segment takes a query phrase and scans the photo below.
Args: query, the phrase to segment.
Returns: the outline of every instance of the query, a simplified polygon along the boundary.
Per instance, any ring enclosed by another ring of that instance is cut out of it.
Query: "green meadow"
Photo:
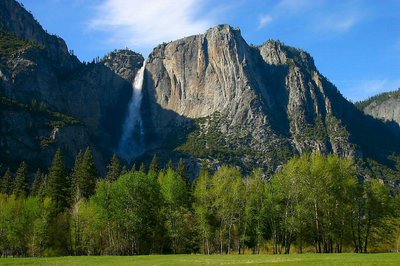
[[[161,255],[139,256],[92,256],[70,257],[36,258],[0,258],[0,265],[94,265],[98,266],[105,265],[192,265],[400,265],[400,253],[359,254],[349,253],[341,254],[303,254],[281,255]]]

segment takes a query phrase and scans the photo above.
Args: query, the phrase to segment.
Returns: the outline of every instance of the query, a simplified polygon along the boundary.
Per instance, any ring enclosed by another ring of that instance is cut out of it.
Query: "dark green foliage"
[[[146,173],[146,167],[144,163],[142,162],[139,169],[139,172]]]
[[[84,154],[82,164],[83,170],[83,174],[81,177],[81,186],[83,191],[82,195],[84,196],[82,197],[88,198],[95,193],[96,182],[97,182],[99,176],[96,167],[90,148],[87,148]]]
[[[184,159],[180,159],[178,163],[177,169],[177,173],[185,180],[187,180],[187,173],[186,166],[183,160]]]
[[[70,180],[68,177],[64,161],[64,157],[61,150],[59,148],[55,154],[51,165],[49,169],[47,180],[46,195],[51,198],[54,203],[56,211],[60,212],[64,210],[69,207],[70,199],[70,189],[71,187]]]
[[[0,29],[0,64],[1,66],[4,62],[3,61],[14,53],[20,50],[34,47],[38,48],[42,47],[40,45],[32,41],[28,41],[17,37],[14,34]]]
[[[36,172],[34,175],[34,180],[32,184],[31,191],[31,195],[34,196],[40,196],[41,187],[43,187],[44,183],[45,176],[43,172],[39,169],[38,168]]]
[[[98,174],[90,148],[87,148],[84,154],[80,151],[76,157],[71,176],[71,203],[72,205],[79,201],[82,198],[88,199],[92,195],[94,194],[96,183],[98,178]]]
[[[79,181],[81,173],[82,164],[83,158],[83,154],[81,150],[80,150],[75,158],[75,161],[72,169],[71,178],[70,176],[71,188],[70,194],[71,196],[71,204],[72,206],[75,202],[79,201],[81,194],[79,188]]]
[[[6,194],[10,195],[12,193],[14,184],[14,180],[13,175],[10,170],[9,168],[8,168],[3,176],[1,180],[0,187],[0,193]]]
[[[158,174],[160,170],[160,166],[159,164],[157,155],[155,154],[152,159],[151,163],[150,164],[149,170],[149,174],[156,175]]]
[[[106,179],[110,181],[114,181],[121,175],[122,169],[121,163],[119,159],[116,154],[114,154],[111,159],[110,163],[107,167],[108,171],[106,177]],[[133,166],[132,168],[134,168]]]
[[[28,169],[28,165],[23,161],[20,165],[16,172],[15,181],[13,190],[13,194],[14,194],[18,197],[25,197],[28,195],[29,191],[29,182]]]

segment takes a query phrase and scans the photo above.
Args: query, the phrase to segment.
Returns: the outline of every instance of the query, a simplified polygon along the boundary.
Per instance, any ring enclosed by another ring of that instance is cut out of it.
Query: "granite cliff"
[[[157,46],[148,57],[144,71],[143,99],[140,108],[145,140],[145,153],[137,158],[132,158],[131,162],[147,160],[156,152],[166,164],[168,159],[183,158],[189,161],[193,171],[204,161],[215,168],[224,163],[239,165],[245,172],[257,166],[273,171],[292,155],[312,151],[317,151],[353,157],[370,169],[378,165],[395,172],[400,151],[398,128],[366,115],[343,97],[334,85],[318,71],[311,56],[305,51],[288,46],[278,41],[270,40],[259,46],[248,45],[241,35],[240,30],[227,25],[218,25],[204,33]],[[0,1],[0,159],[4,166],[13,166],[26,159],[30,165],[47,166],[56,148],[61,146],[71,163],[78,150],[91,146],[99,169],[104,169],[111,154],[116,151],[132,92],[132,86],[136,74],[145,61],[141,55],[129,50],[118,50],[90,63],[81,63],[61,38],[48,34],[22,6],[13,0]]]
[[[280,42],[271,40],[257,47],[248,45],[241,35],[240,31],[228,25],[220,25],[210,29],[204,34],[188,37],[156,47],[148,58],[143,112],[146,113],[149,148],[159,149],[160,153],[171,150],[171,143],[176,143],[174,150],[182,154],[204,159],[217,166],[223,162],[234,163],[248,169],[255,166],[275,168],[290,155],[311,151],[319,151],[325,153],[335,153],[343,156],[372,157],[379,161],[386,160],[388,154],[399,151],[399,144],[391,145],[389,139],[393,142],[398,139],[383,123],[367,117],[343,97],[333,84],[328,81],[315,67],[312,57],[304,51],[287,46]],[[368,133],[372,128],[379,130],[378,134]],[[386,134],[387,138],[384,142],[379,135]]]
[[[397,91],[388,92],[377,95],[366,100],[365,101],[357,102],[356,105],[359,109],[372,116],[376,118],[381,119],[388,122],[393,121],[400,125],[400,89],[395,90]]]
[[[67,159],[70,164],[78,150],[90,146],[101,170],[112,152],[112,148],[118,141],[120,133],[120,125],[124,118],[126,105],[132,92],[132,82],[136,72],[142,64],[144,59],[141,55],[128,50],[114,51],[100,60],[89,63],[81,63],[68,49],[64,41],[59,37],[46,33],[34,18],[17,2],[10,0],[0,1],[0,77],[1,115],[0,126],[1,164],[14,166],[24,159],[31,165],[48,166],[56,148],[61,147],[66,154]]]

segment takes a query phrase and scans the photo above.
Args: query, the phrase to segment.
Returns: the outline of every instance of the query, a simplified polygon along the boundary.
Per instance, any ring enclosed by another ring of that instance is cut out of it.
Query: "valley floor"
[[[349,253],[341,254],[304,254],[282,255],[187,255],[161,255],[139,256],[97,256],[75,257],[34,258],[0,258],[0,265],[94,265],[98,266],[105,265],[184,265],[400,265],[400,253],[359,254]]]

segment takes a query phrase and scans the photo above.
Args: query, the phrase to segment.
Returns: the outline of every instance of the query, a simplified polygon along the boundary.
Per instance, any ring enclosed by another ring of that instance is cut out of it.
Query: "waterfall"
[[[121,138],[118,147],[118,154],[123,158],[128,161],[130,161],[136,157],[144,152],[144,133],[140,111],[141,104],[142,98],[142,90],[144,75],[145,65],[145,61],[141,67],[136,74],[133,85],[132,97],[130,101],[127,116],[124,123]]]

